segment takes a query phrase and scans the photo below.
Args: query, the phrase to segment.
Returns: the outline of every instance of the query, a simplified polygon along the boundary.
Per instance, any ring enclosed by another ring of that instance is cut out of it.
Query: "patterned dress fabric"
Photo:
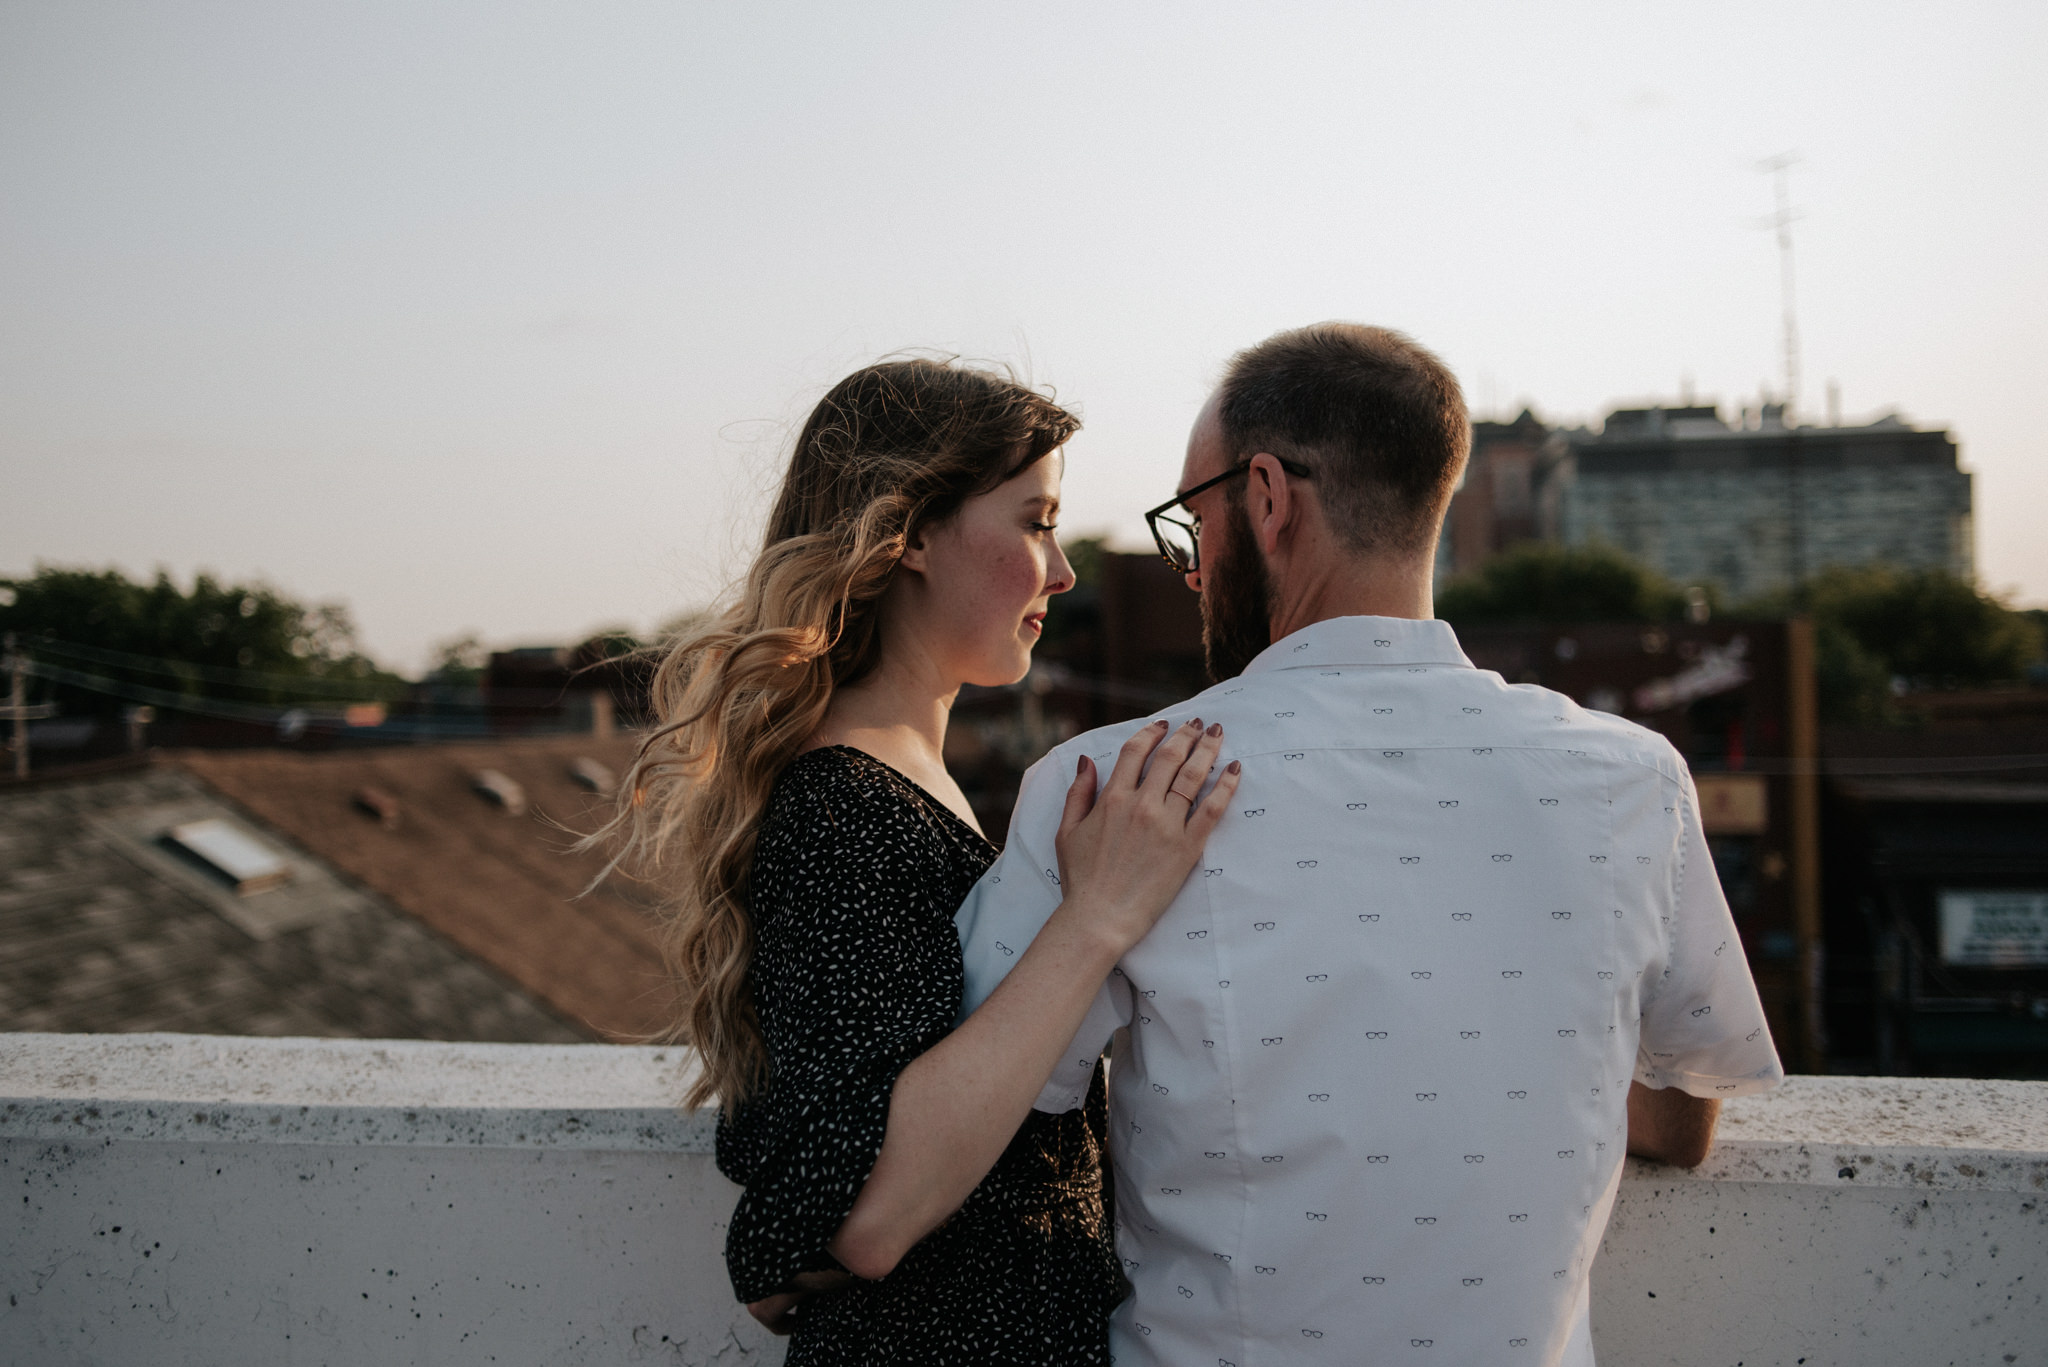
[[[728,1227],[727,1260],[736,1295],[749,1303],[781,1290],[797,1273],[832,1266],[824,1247],[845,1219],[881,1148],[894,1081],[905,1066],[954,1028],[963,986],[954,911],[996,854],[986,840],[900,772],[854,748],[830,747],[800,755],[777,780],[760,830],[750,892],[756,939],[753,986],[771,1059],[771,1081],[735,1113],[722,1114],[717,1135],[718,1167],[745,1189]],[[1102,1174],[1104,1099],[1099,1073],[1077,1109],[1032,1113],[987,1177],[952,1218],[911,1250],[888,1277],[809,1298],[790,1343],[789,1367],[852,1364],[1014,1364],[1019,1367],[1107,1363],[1106,1317],[1123,1290],[1105,1216]]]
[[[1118,1248],[1135,1290],[1111,1318],[1117,1363],[1253,1367],[1429,1362],[1591,1366],[1587,1280],[1623,1166],[1630,1081],[1716,1099],[1766,1090],[1783,1077],[1739,939],[1713,869],[1686,765],[1662,736],[1557,694],[1474,669],[1444,622],[1348,616],[1314,624],[1269,647],[1243,673],[1165,714],[1222,722],[1243,783],[1197,869],[1154,930],[1124,958],[1039,1103],[1050,1110],[1079,1104],[1103,1039],[1126,1026],[1109,1082]],[[1139,719],[1066,742],[1027,774],[1004,853],[960,911],[969,1010],[987,996],[1060,899],[1051,841],[1078,753],[1107,770]]]

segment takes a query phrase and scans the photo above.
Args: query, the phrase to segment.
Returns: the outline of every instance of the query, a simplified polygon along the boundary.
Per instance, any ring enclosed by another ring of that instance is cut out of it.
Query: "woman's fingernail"
[[[1226,767],[1228,773],[1235,775],[1241,772],[1241,762],[1234,760]]]
[[[1085,773],[1088,762],[1088,758],[1085,754],[1078,757],[1077,761],[1076,776],[1078,777]]]
[[[1161,718],[1150,724],[1155,727],[1165,728],[1169,726],[1167,719]]]
[[[1199,717],[1191,718],[1187,725],[1199,729],[1202,725],[1202,721]]]
[[[1222,735],[1223,729],[1220,723],[1216,724],[1212,724],[1207,730],[1206,734],[1211,737],[1218,737]]]

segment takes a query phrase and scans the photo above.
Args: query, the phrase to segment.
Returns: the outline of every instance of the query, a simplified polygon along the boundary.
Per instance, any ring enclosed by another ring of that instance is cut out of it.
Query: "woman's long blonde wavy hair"
[[[664,889],[663,940],[678,996],[676,1021],[663,1038],[695,1047],[703,1065],[684,1102],[737,1108],[768,1077],[769,1061],[751,986],[750,876],[759,826],[776,777],[817,735],[835,691],[873,670],[880,652],[876,609],[909,538],[1064,444],[1080,425],[1073,415],[1011,378],[948,361],[912,359],[872,365],[841,380],[817,405],[799,435],[759,553],[727,607],[668,646],[651,680],[654,725],[621,785],[615,816],[586,843],[610,841],[616,865]]]

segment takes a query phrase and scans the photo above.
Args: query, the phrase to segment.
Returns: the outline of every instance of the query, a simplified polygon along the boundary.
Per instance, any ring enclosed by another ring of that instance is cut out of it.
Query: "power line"
[[[135,671],[184,680],[195,678],[254,689],[263,688],[273,691],[335,694],[358,693],[373,679],[350,680],[242,669],[137,654],[49,638],[35,638],[33,648],[39,653],[52,653]]]
[[[286,730],[309,723],[345,723],[346,712],[339,709],[310,710],[300,706],[279,707],[179,693],[129,681],[109,679],[38,661],[23,661],[23,672],[53,682],[171,711]],[[488,719],[438,716],[387,718],[373,728],[380,738],[416,738],[444,736],[480,737],[495,734]]]
[[[24,672],[49,681],[163,708],[223,719],[254,722],[266,725],[274,725],[289,712],[306,709],[271,706],[176,692],[149,685],[88,674],[40,661],[28,661]]]

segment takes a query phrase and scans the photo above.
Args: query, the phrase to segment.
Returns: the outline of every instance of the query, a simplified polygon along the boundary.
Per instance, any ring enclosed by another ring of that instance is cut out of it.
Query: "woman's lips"
[[[1025,615],[1024,623],[1035,631],[1042,633],[1044,620],[1046,615],[1044,612],[1036,612]]]

